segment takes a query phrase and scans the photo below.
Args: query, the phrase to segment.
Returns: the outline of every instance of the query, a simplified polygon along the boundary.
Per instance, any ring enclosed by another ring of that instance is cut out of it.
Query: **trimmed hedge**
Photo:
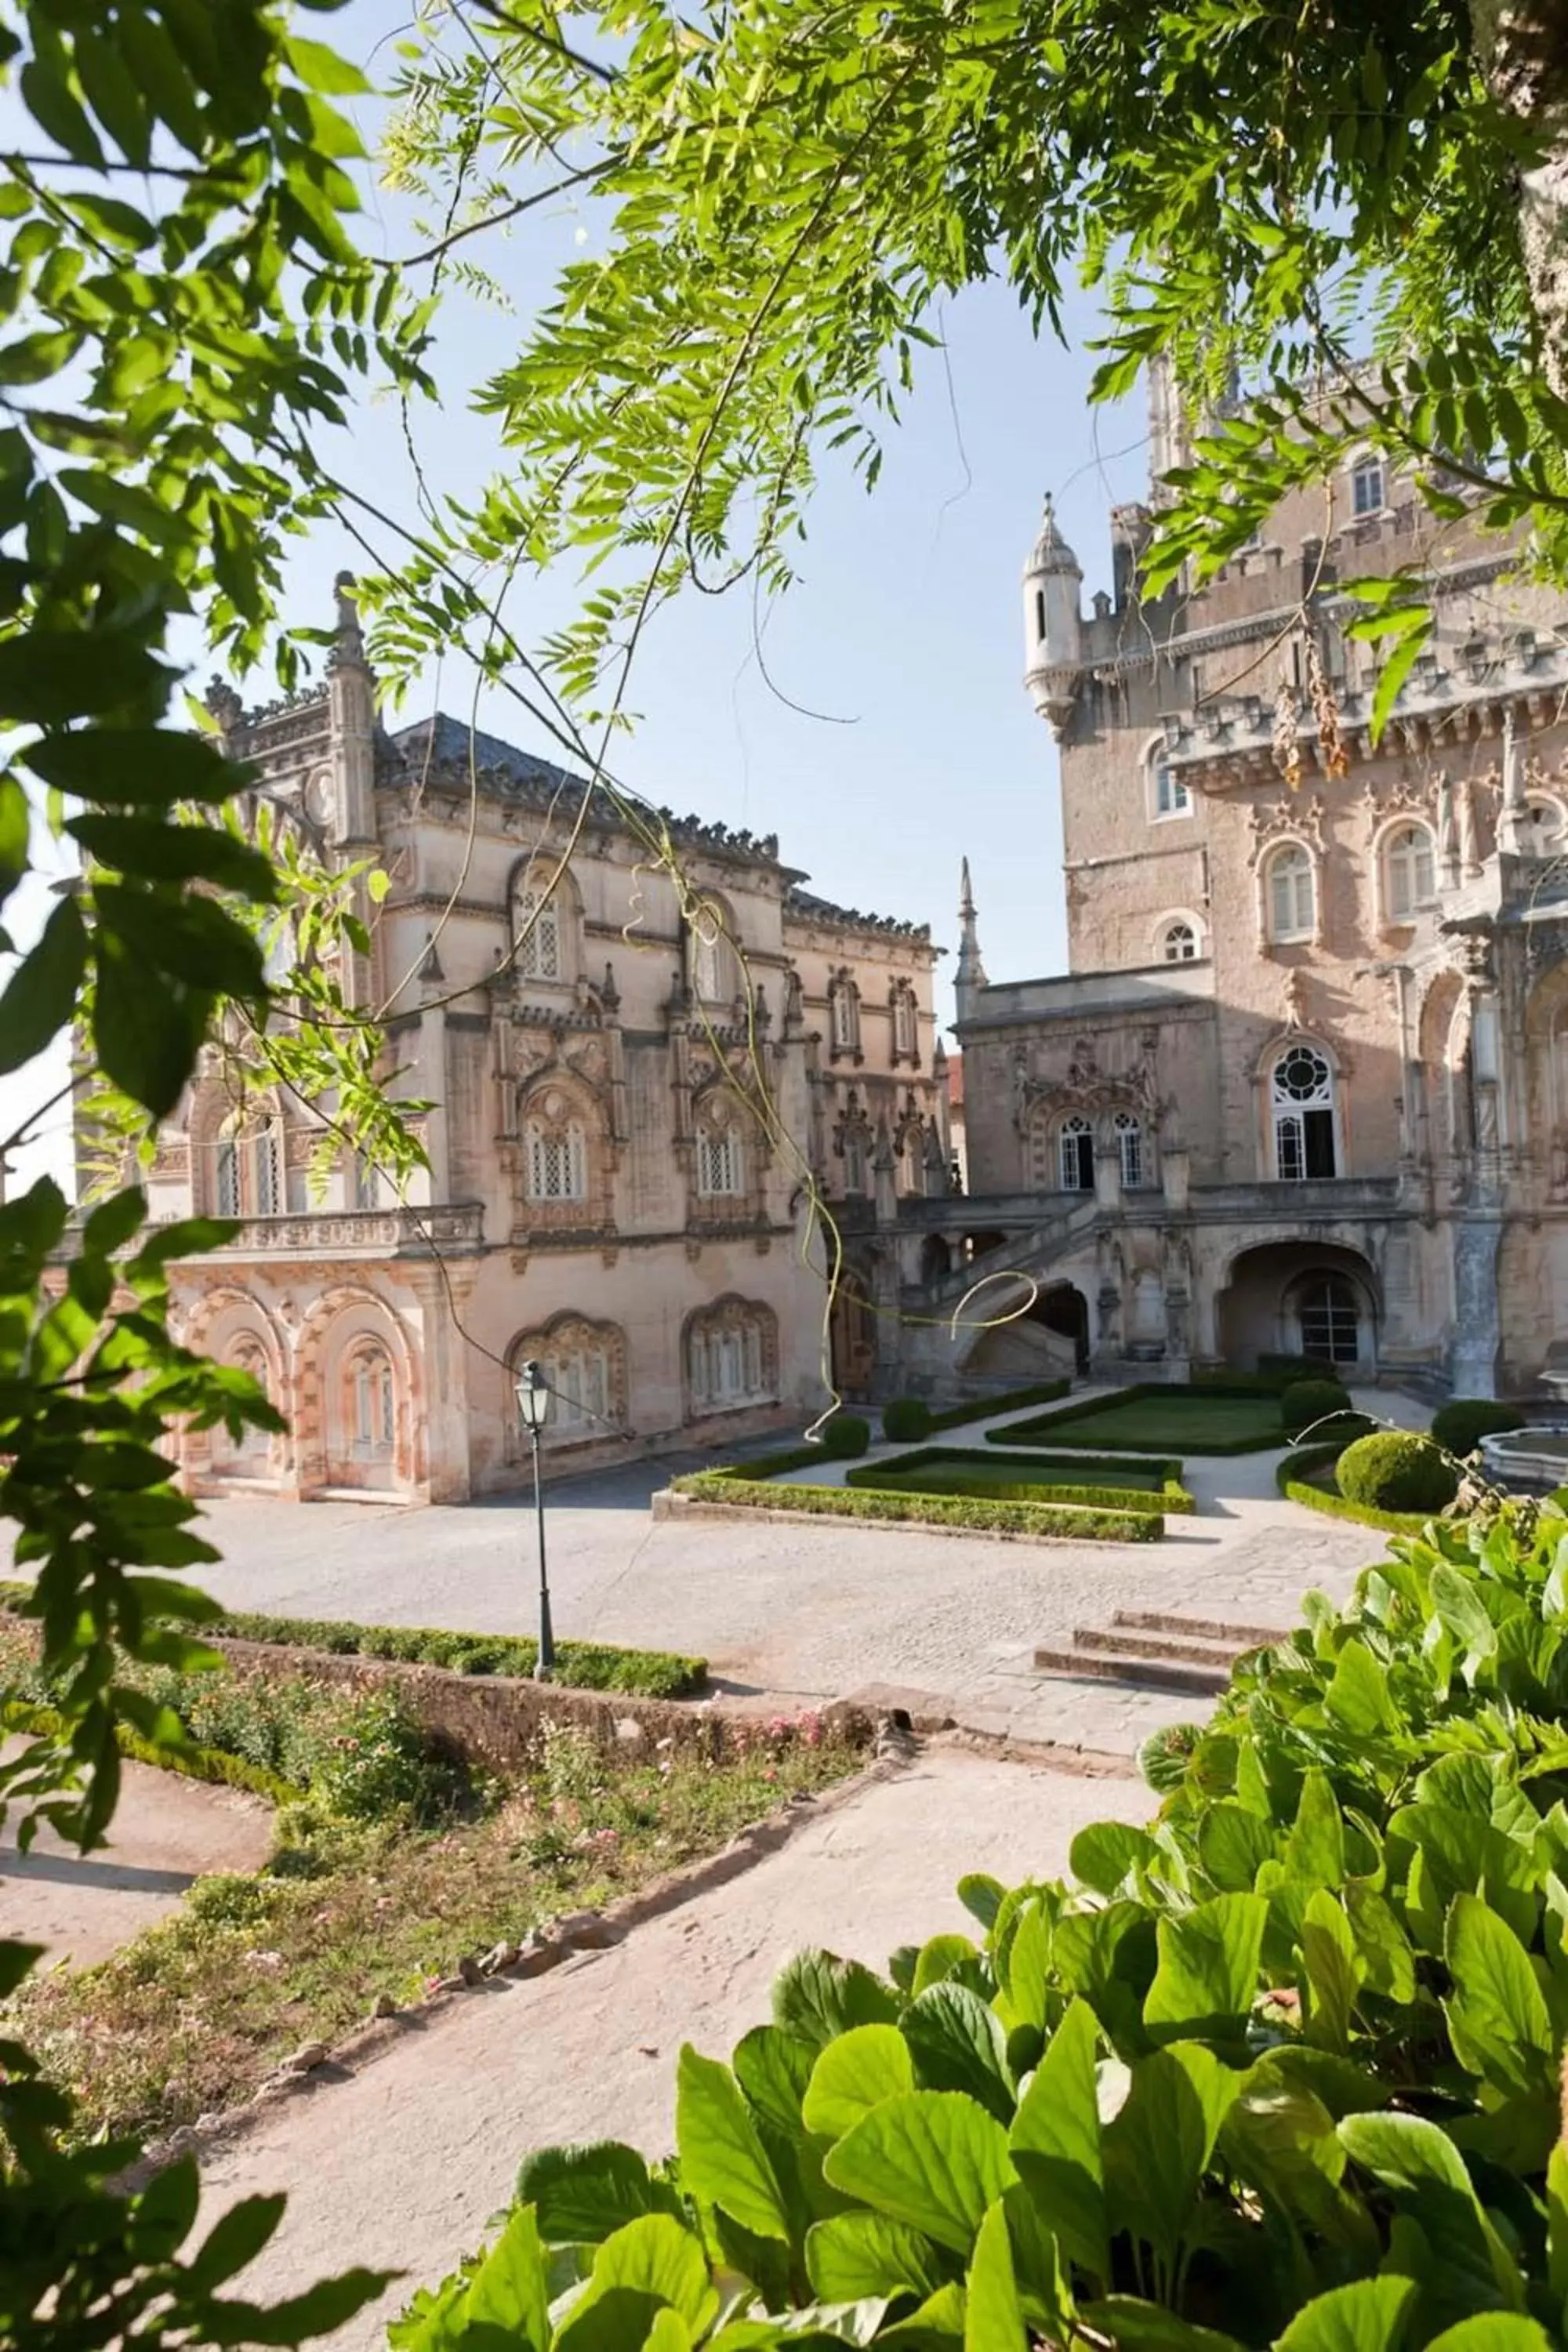
[[[704,1500],[742,1507],[1020,1533],[1049,1538],[1131,1542],[1155,1541],[1164,1533],[1163,1516],[1157,1510],[1104,1510],[1032,1503],[915,1495],[904,1496],[855,1487],[748,1483],[701,1471],[674,1480],[675,1489]]]
[[[715,1465],[700,1475],[735,1479],[765,1478],[811,1465],[823,1460],[823,1449],[820,1444],[800,1444],[771,1454],[731,1465]]]
[[[1047,1442],[1065,1426],[1113,1411],[1120,1404],[1158,1399],[1198,1397],[1206,1400],[1234,1396],[1258,1402],[1261,1391],[1244,1379],[1208,1381],[1198,1385],[1150,1382],[1133,1383],[1072,1404],[1057,1412],[1039,1415],[1003,1429],[985,1432],[986,1444],[1002,1445],[1028,1444],[1044,1438]],[[1289,1442],[1282,1427],[1275,1431],[1241,1439],[1204,1441],[1186,1437],[1186,1450],[1208,1456],[1225,1456],[1273,1449]],[[1141,1450],[1130,1445],[1120,1450],[1131,1454]]]
[[[156,1746],[120,1721],[116,1726],[116,1742],[121,1755],[129,1759],[184,1775],[207,1784],[225,1785],[253,1793],[277,1805],[303,1803],[308,1792],[284,1778],[236,1754],[191,1743],[179,1746]],[[0,1698],[0,1728],[28,1737],[66,1739],[70,1728],[58,1710],[16,1697]]]
[[[1303,1355],[1259,1353],[1258,1369],[1260,1373],[1280,1378],[1287,1382],[1307,1379],[1342,1381],[1344,1368],[1330,1360]]]
[[[437,1629],[364,1625],[344,1621],[318,1621],[249,1612],[227,1612],[196,1629],[201,1633],[329,1653],[434,1665],[464,1675],[531,1676],[537,1659],[537,1643],[531,1637],[454,1632]],[[680,1698],[702,1691],[708,1683],[706,1661],[671,1654],[567,1641],[557,1644],[554,1678],[562,1686],[631,1693],[648,1697]]]
[[[1164,1511],[1188,1515],[1196,1509],[1194,1498],[1181,1484],[1181,1462],[1149,1459],[1147,1468],[1159,1476],[1158,1487],[1131,1486],[1116,1476],[1127,1465],[1113,1458],[1029,1455],[1002,1464],[984,1454],[937,1447],[850,1469],[846,1483],[859,1490],[925,1493],[1144,1513],[1156,1507]],[[919,1473],[930,1470],[958,1473],[938,1487],[920,1488]],[[1066,1475],[1029,1479],[1030,1471],[1057,1471]],[[976,1473],[971,1481],[962,1478],[966,1465]],[[1000,1480],[995,1474],[1003,1470],[1018,1475]],[[1084,1474],[1102,1473],[1100,1483]]]
[[[1434,1442],[1454,1455],[1463,1457],[1475,1451],[1481,1437],[1515,1431],[1526,1426],[1526,1416],[1511,1406],[1495,1401],[1452,1397],[1434,1414],[1429,1433]]]
[[[1280,1421],[1292,1438],[1315,1423],[1352,1410],[1349,1393],[1338,1380],[1306,1379],[1291,1382],[1280,1394]]]
[[[931,1434],[994,1414],[1057,1402],[1070,1393],[1073,1381],[1066,1376],[1044,1382],[982,1398],[932,1413],[929,1428]]]
[[[900,1444],[917,1444],[931,1433],[933,1417],[931,1406],[925,1400],[914,1397],[901,1397],[891,1401],[881,1410],[882,1436],[889,1442]]]
[[[1342,1495],[1352,1501],[1386,1510],[1431,1514],[1452,1501],[1458,1490],[1458,1474],[1454,1465],[1428,1436],[1394,1430],[1358,1439],[1341,1454],[1335,1473]]]
[[[1276,1483],[1282,1496],[1329,1516],[1392,1533],[1418,1534],[1427,1523],[1430,1513],[1394,1511],[1361,1504],[1313,1482],[1309,1474],[1336,1465],[1344,1447],[1331,1442],[1296,1449],[1276,1466]]]
[[[837,1412],[825,1424],[821,1433],[821,1452],[829,1458],[841,1459],[861,1455],[868,1450],[871,1434],[869,1423],[863,1416]]]

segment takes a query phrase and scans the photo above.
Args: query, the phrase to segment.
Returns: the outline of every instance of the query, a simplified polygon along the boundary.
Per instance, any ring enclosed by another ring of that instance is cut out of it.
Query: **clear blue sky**
[[[761,615],[768,672],[791,700],[854,723],[835,725],[798,715],[773,694],[757,671],[750,590],[719,601],[695,596],[661,614],[644,639],[627,697],[640,724],[613,754],[616,772],[656,802],[780,836],[782,853],[824,895],[863,908],[927,922],[950,954],[938,968],[938,1015],[949,1018],[959,859],[971,857],[985,962],[993,980],[1060,970],[1065,957],[1057,752],[1024,693],[1020,572],[1047,488],[1085,572],[1084,599],[1110,583],[1109,505],[1143,493],[1142,404],[1095,413],[1087,404],[1093,314],[1087,301],[1068,308],[1079,349],[1036,343],[1008,292],[991,286],[963,298],[944,315],[947,355],[926,353],[917,395],[889,440],[877,492],[826,467],[800,560],[801,584]],[[471,489],[500,457],[491,424],[468,412],[468,391],[510,354],[559,263],[592,247],[604,230],[597,215],[532,215],[483,257],[515,306],[510,317],[454,296],[440,316],[435,360],[445,407],[414,415],[426,480],[437,492]],[[406,520],[416,520],[415,482],[395,406],[369,404],[331,457],[349,482]],[[327,622],[333,574],[361,560],[346,537],[325,529],[301,549],[290,580],[289,619]],[[524,642],[536,641],[571,608],[575,583],[566,576],[520,587],[508,614]],[[362,0],[321,29],[362,58],[393,18],[386,0]],[[406,213],[369,189],[362,240],[373,250],[408,250]],[[0,1134],[59,1082],[53,1066],[0,1080]],[[480,724],[548,754],[508,697],[490,691],[479,704]],[[64,1173],[65,1135],[58,1116],[38,1151],[17,1155],[16,1181],[46,1163]],[[452,663],[437,682],[440,705],[462,717],[472,708],[472,676]],[[16,924],[22,935],[48,900],[33,890]],[[412,719],[436,697],[436,680],[404,710]],[[268,683],[252,680],[247,699],[265,699]]]

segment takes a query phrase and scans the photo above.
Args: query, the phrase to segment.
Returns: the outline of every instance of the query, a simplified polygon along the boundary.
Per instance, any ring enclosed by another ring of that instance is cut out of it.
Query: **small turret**
[[[960,943],[954,976],[955,997],[959,1019],[968,1018],[973,992],[988,985],[978,943],[976,912],[973,895],[968,860],[964,856],[961,866]]]
[[[1037,709],[1048,719],[1058,740],[1071,716],[1078,684],[1083,667],[1083,642],[1079,596],[1083,575],[1076,557],[1057,527],[1052,499],[1047,494],[1040,529],[1025,569],[1023,584],[1026,661],[1026,682]]]

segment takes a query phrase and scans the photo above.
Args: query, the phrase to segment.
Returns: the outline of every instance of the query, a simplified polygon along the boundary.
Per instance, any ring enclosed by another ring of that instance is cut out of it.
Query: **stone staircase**
[[[1110,1628],[1075,1628],[1069,1648],[1037,1647],[1033,1656],[1037,1672],[1050,1676],[1110,1682],[1131,1687],[1213,1696],[1225,1689],[1236,1659],[1253,1649],[1288,1638],[1281,1629],[1163,1612],[1120,1610],[1114,1611]]]

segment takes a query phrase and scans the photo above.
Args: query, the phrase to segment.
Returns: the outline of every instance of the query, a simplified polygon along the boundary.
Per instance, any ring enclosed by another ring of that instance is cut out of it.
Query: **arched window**
[[[1290,1300],[1300,1330],[1302,1353],[1336,1363],[1354,1364],[1361,1356],[1361,1301],[1355,1286],[1342,1275],[1328,1273],[1305,1276],[1294,1286]]]
[[[625,1425],[626,1414],[626,1340],[620,1328],[570,1315],[557,1318],[545,1329],[523,1335],[509,1351],[506,1406],[514,1451],[521,1454],[510,1387],[523,1361],[536,1360],[551,1394],[545,1433],[582,1438],[608,1433]]]
[[[1268,938],[1275,942],[1309,940],[1314,936],[1316,925],[1316,893],[1314,866],[1310,853],[1300,843],[1287,842],[1272,852],[1266,868],[1266,900]]]
[[[1199,952],[1197,934],[1192,923],[1183,919],[1168,923],[1162,935],[1160,944],[1161,960],[1168,963],[1178,963],[1196,960]]]
[[[770,1308],[761,1305],[730,1297],[690,1317],[686,1332],[686,1372],[691,1412],[697,1415],[773,1401],[777,1384],[777,1323]]]
[[[216,1213],[225,1217],[269,1217],[279,1214],[283,1208],[281,1135],[276,1119],[268,1118],[247,1130],[236,1120],[219,1136],[215,1146],[214,1192]]]
[[[353,1458],[359,1463],[390,1462],[395,1444],[395,1378],[387,1349],[377,1339],[368,1337],[357,1340],[345,1355],[342,1364],[345,1411],[343,1416]]]
[[[567,977],[560,881],[552,885],[552,872],[535,867],[525,873],[513,888],[511,908],[514,969],[522,979],[556,982]]]
[[[1420,824],[1404,824],[1385,837],[1383,848],[1384,897],[1386,919],[1395,923],[1412,920],[1418,910],[1433,902],[1436,894],[1434,837],[1429,830]]]
[[[1061,1189],[1072,1191],[1091,1191],[1094,1187],[1094,1154],[1092,1128],[1087,1118],[1076,1115],[1064,1121],[1058,1131],[1058,1169]]]
[[[231,1134],[219,1137],[216,1149],[215,1177],[215,1201],[217,1216],[226,1218],[238,1218],[241,1213],[238,1146]]]
[[[828,987],[830,1041],[830,1056],[858,1055],[860,1050],[859,991],[847,969],[833,975]]]
[[[1155,820],[1185,815],[1191,813],[1191,796],[1187,782],[1173,771],[1165,758],[1156,756],[1151,763],[1151,796],[1152,813]]]
[[[743,1196],[746,1189],[743,1138],[723,1102],[714,1106],[699,1126],[696,1142],[696,1189],[700,1196],[713,1198],[735,1198]]]
[[[1352,509],[1353,517],[1360,519],[1379,513],[1385,505],[1385,474],[1383,460],[1375,456],[1367,456],[1357,461],[1351,472]]]
[[[1525,835],[1528,855],[1559,856],[1568,845],[1568,816],[1560,802],[1545,796],[1531,796],[1527,804]]]
[[[918,1008],[914,992],[907,982],[895,982],[892,997],[892,1055],[895,1062],[918,1060]]]
[[[219,1427],[213,1435],[214,1467],[227,1468],[241,1475],[257,1475],[268,1463],[271,1444],[271,1433],[249,1423],[245,1423],[237,1441]],[[249,1375],[266,1394],[269,1389],[269,1364],[262,1341],[251,1332],[241,1332],[226,1351],[228,1365]]]
[[[741,991],[740,964],[734,942],[734,929],[727,908],[716,898],[704,898],[691,909],[688,929],[688,982],[692,995],[700,1004],[731,1004]]]
[[[252,1179],[253,1213],[258,1216],[271,1216],[279,1213],[282,1206],[281,1160],[279,1133],[275,1124],[269,1120],[249,1139],[248,1151]]]
[[[587,1198],[587,1156],[584,1129],[577,1119],[554,1120],[543,1116],[528,1120],[524,1132],[527,1195],[533,1202],[582,1201]]]
[[[1142,1124],[1135,1116],[1126,1111],[1115,1115],[1113,1127],[1118,1147],[1122,1189],[1136,1189],[1144,1182],[1144,1160]]]
[[[1337,1172],[1333,1076],[1328,1061],[1316,1047],[1300,1041],[1289,1046],[1274,1064],[1270,1084],[1270,1107],[1276,1177],[1286,1181],[1334,1177]]]
[[[844,1162],[844,1183],[846,1192],[863,1194],[866,1191],[868,1159],[868,1132],[863,1116],[856,1109],[846,1116],[842,1130],[841,1147]]]

